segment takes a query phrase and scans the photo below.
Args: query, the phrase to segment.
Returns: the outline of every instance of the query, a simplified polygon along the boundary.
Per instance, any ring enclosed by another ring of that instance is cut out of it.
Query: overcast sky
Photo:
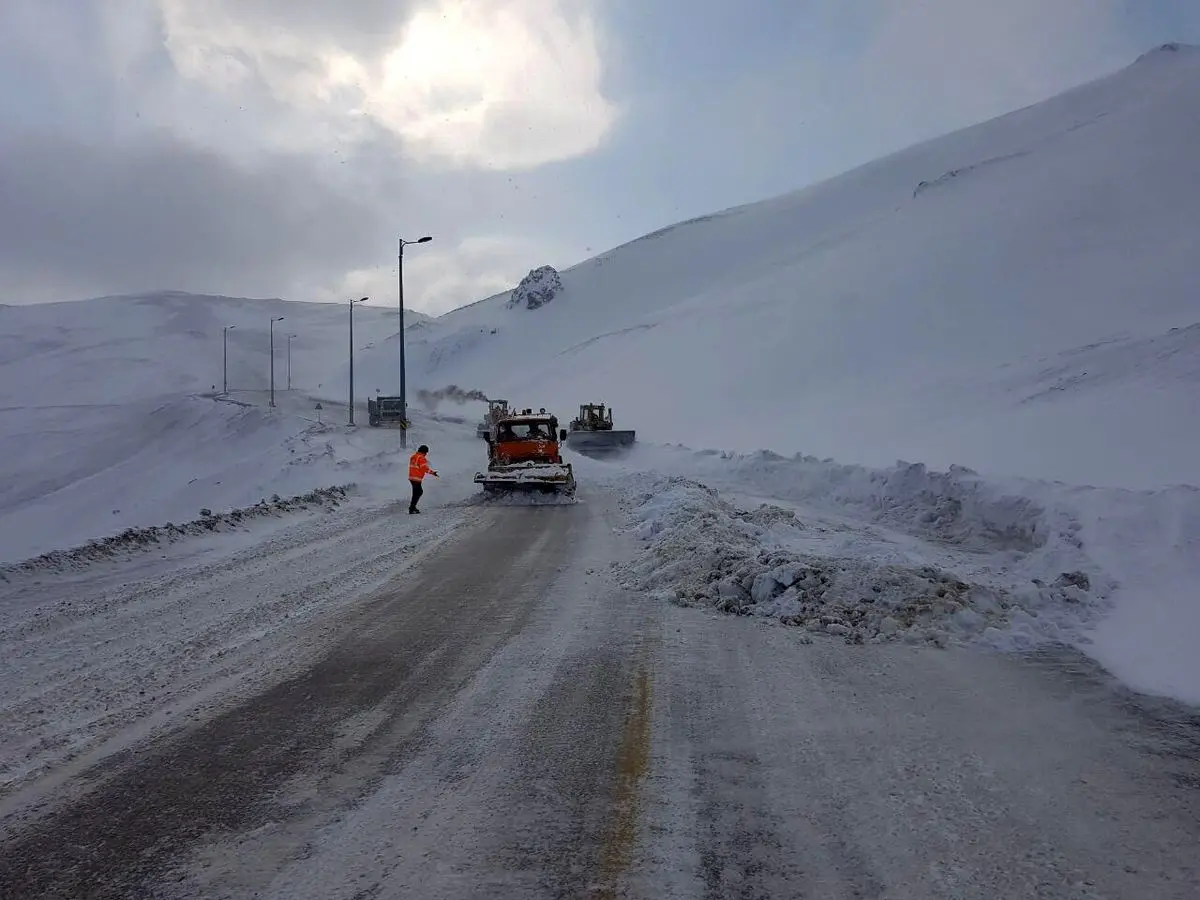
[[[1169,40],[1200,44],[1200,2],[1188,0],[4,0],[0,4],[0,302],[24,303],[161,289],[323,301],[370,294],[374,303],[395,304],[396,239],[432,234],[435,242],[405,251],[407,304],[435,314],[511,286],[529,269],[547,263],[561,268],[670,222],[792,190],[917,141],[1009,111],[1128,64],[1144,50]]]

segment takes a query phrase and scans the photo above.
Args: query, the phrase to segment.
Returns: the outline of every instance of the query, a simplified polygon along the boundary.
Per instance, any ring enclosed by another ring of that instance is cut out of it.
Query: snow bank
[[[931,471],[922,463],[899,462],[891,469],[875,469],[854,465],[843,465],[809,456],[786,457],[764,450],[748,454],[725,454],[708,450],[697,455],[694,470],[747,487],[764,490],[781,499],[822,503],[872,521],[896,526],[917,535],[971,549],[1031,551],[1045,548],[1052,539],[1076,544],[1071,535],[1081,527],[1062,512],[1052,513],[1026,493],[1010,491],[964,467],[953,466],[946,472]]]
[[[1090,620],[1107,605],[1085,571],[1063,572],[1049,579],[1015,581],[978,572],[971,579],[952,570],[950,558],[931,549],[925,561],[889,554],[886,537],[768,503],[741,509],[704,484],[677,476],[640,475],[630,503],[634,533],[648,545],[642,557],[628,569],[629,585],[681,605],[709,606],[731,613],[772,618],[784,624],[843,637],[849,643],[900,641],[945,646],[949,643],[980,642],[1003,649],[1029,648],[1044,640],[1070,640],[1080,622]],[[839,547],[848,531],[859,537],[852,554]],[[928,510],[935,521],[944,499],[930,494]],[[956,517],[967,532],[988,533],[989,525],[966,528],[969,514]]]
[[[1056,641],[1083,649],[1136,689],[1200,703],[1200,590],[1200,489],[1188,486],[1141,492],[1015,479],[987,479],[961,466],[944,473],[906,462],[878,470],[799,455],[790,459],[767,451],[745,454],[640,446],[629,460],[604,467],[641,491],[629,503],[638,534],[649,542],[633,581],[674,601],[790,620],[808,627],[831,625],[854,640],[895,639],[980,643],[1008,651]],[[795,564],[817,573],[818,596],[786,582]],[[883,623],[889,603],[899,603],[896,623]]]
[[[1081,536],[1088,553],[1119,581],[1114,610],[1090,634],[1088,652],[1122,680],[1142,690],[1200,704],[1200,488],[1178,487],[1156,491],[1117,491],[1080,488],[1069,491],[1063,501],[1072,504],[1084,525]]]
[[[282,498],[276,494],[251,506],[215,513],[209,509],[201,509],[199,517],[180,524],[169,522],[163,525],[144,528],[130,528],[116,535],[90,541],[79,547],[52,551],[19,563],[0,566],[0,580],[5,580],[8,575],[36,571],[53,571],[80,567],[92,562],[171,543],[188,537],[243,529],[248,523],[267,517],[278,517],[288,513],[318,509],[337,508],[355,485],[348,484],[316,489],[300,496]]]

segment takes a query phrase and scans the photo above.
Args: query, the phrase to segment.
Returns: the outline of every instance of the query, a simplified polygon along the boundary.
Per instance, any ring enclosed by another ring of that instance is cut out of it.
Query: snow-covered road
[[[91,565],[77,571],[15,573],[0,582],[0,826],[14,809],[48,797],[61,801],[63,780],[135,741],[199,721],[211,711],[301,670],[321,654],[344,615],[380,584],[405,577],[406,569],[429,553],[442,550],[464,522],[462,507],[442,508],[418,519],[403,515],[403,504],[353,507],[333,513],[164,547],[160,553],[135,553],[127,559]]]
[[[1133,697],[1074,657],[1018,657],[899,644],[857,645],[762,621],[675,606],[621,589],[615,565],[636,553],[615,495],[592,487],[572,506],[431,509],[418,519],[375,508],[300,527],[228,560],[194,561],[167,579],[124,586],[111,575],[99,601],[76,597],[88,612],[44,611],[45,584],[24,607],[8,595],[3,652],[3,763],[13,769],[14,747],[29,753],[22,782],[0,797],[7,818],[0,848],[0,897],[308,898],[610,897],[1193,898],[1200,893],[1200,724],[1176,708]],[[111,754],[91,770],[9,730],[30,720],[34,682],[45,687],[44,703],[74,711],[51,727],[64,737],[90,722],[89,761],[150,731],[144,701],[188,724],[130,752]],[[109,707],[141,678],[159,679],[107,719],[88,694],[98,683]],[[28,652],[28,672],[19,653],[39,641],[53,643],[56,654]],[[166,646],[191,634],[188,653]],[[259,643],[229,644],[254,632]]]

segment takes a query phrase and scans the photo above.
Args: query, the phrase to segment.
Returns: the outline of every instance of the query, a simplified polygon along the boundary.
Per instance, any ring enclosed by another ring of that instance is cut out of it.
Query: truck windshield
[[[500,426],[498,436],[500,441],[513,441],[534,440],[538,439],[549,440],[553,439],[553,433],[549,423],[526,423],[505,423]]]

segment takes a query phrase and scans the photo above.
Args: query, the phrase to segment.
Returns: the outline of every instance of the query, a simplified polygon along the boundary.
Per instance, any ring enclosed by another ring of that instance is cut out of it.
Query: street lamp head
[[[285,317],[281,316],[276,318],[272,318],[272,322],[280,321],[284,320]]]
[[[432,236],[427,236],[420,237],[415,243],[424,243],[432,241]]]

